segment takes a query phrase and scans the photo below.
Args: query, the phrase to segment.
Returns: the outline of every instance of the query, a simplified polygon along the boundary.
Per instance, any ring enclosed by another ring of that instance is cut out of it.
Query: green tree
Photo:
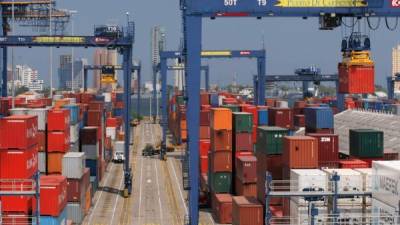
[[[19,95],[29,91],[29,87],[28,89],[26,86],[22,86],[15,89],[15,95]]]

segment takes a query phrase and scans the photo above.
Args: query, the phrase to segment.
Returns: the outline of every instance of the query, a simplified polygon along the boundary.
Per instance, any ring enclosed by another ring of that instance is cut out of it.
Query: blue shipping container
[[[100,101],[104,102],[105,100],[105,96],[101,95],[96,95],[95,98],[96,101]]]
[[[123,93],[116,93],[116,101],[118,102],[122,102],[123,100]]]
[[[260,126],[264,125],[268,125],[268,110],[266,109],[262,109],[258,110],[258,125]]]
[[[92,191],[91,190],[92,198],[96,192],[98,188],[98,180],[96,176],[90,176],[90,180]]]
[[[67,209],[66,206],[58,217],[46,216],[40,216],[40,224],[43,225],[66,225],[67,223]]]
[[[219,105],[218,94],[216,93],[210,93],[210,105],[213,107],[218,107]]]
[[[63,106],[65,108],[69,110],[70,110],[70,124],[74,125],[74,124],[78,123],[79,113],[79,106],[76,104],[70,104]]]
[[[331,108],[325,107],[310,107],[304,109],[305,119],[305,126],[313,129],[332,129],[334,126],[333,112]]]
[[[86,168],[87,166],[90,170],[90,176],[96,176],[97,178],[98,168],[98,161],[96,160],[86,159]]]
[[[375,110],[381,111],[384,110],[384,106],[383,102],[379,101],[378,101],[376,102],[375,103],[375,108],[374,106]]]
[[[113,116],[123,116],[123,109],[115,108],[114,108],[113,112]]]

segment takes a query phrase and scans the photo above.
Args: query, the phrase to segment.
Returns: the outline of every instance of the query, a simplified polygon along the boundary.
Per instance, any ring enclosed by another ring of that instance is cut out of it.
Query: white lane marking
[[[179,182],[175,169],[174,165],[173,164],[171,165],[173,170],[175,181],[177,185],[175,186],[178,186],[180,197],[182,204],[185,210],[186,215],[188,214],[188,210],[186,205],[185,202],[181,188],[181,184]],[[171,159],[166,162],[170,162],[172,163]]]
[[[116,200],[114,204],[113,213],[111,218],[111,222],[110,225],[114,224],[113,223],[114,218],[116,211],[116,207],[117,207],[120,195],[120,193],[119,193],[122,188],[123,182],[124,179],[121,179],[120,184],[118,190],[118,192],[116,196]],[[121,178],[123,175],[124,174],[121,174]]]
[[[139,225],[141,224],[140,222],[141,218],[142,198],[142,179],[143,163],[143,157],[139,156],[139,152],[138,150],[138,155],[140,158],[140,169],[139,186],[139,202],[138,219],[138,223]],[[142,127],[142,134],[144,137],[144,130]]]
[[[102,195],[104,191],[102,189],[100,193],[100,194],[97,199],[95,205],[91,214],[89,218],[89,223],[87,224],[92,224],[92,221],[94,213],[95,213],[98,206],[99,200],[100,200]],[[114,164],[112,163],[110,170],[110,172],[108,172],[106,179],[104,183],[103,188],[107,183],[108,185],[108,180],[110,176],[112,169],[113,171]]]
[[[157,161],[153,161],[155,162],[154,164],[156,175],[156,182],[157,186],[158,200],[159,204],[160,216],[160,224],[162,225],[163,223],[163,215],[161,201],[160,188],[159,184],[159,180],[157,166]]]

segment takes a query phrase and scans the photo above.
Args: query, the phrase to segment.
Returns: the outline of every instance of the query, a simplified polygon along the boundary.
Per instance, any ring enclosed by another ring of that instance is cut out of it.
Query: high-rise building
[[[159,52],[165,50],[166,48],[166,39],[165,30],[164,28],[159,26],[156,26],[152,28],[151,33],[151,50],[152,52],[151,57],[152,65],[157,65],[160,61]]]
[[[73,83],[71,78],[72,74],[72,60],[71,55],[61,55],[60,58],[60,64],[58,69],[59,79],[59,88],[64,89],[70,89],[73,87],[74,91],[82,87],[82,82],[84,70],[84,66],[88,64],[87,59],[83,58],[75,59],[74,62],[74,76]]]
[[[392,75],[394,78],[395,74],[400,73],[400,44],[396,46],[396,47],[392,49]],[[400,91],[400,83],[398,82],[396,82],[394,88],[395,91]]]
[[[176,70],[174,71],[175,75],[174,87],[178,88],[176,89],[182,92],[184,83],[185,82],[184,77],[184,70]],[[179,61],[180,60],[176,59],[175,64],[174,66],[179,67],[184,67],[184,65],[183,63],[179,63]]]
[[[97,66],[110,65],[116,66],[117,64],[117,51],[115,50],[101,49],[96,49],[94,53],[93,64]],[[93,73],[93,87],[98,90],[101,86],[100,79],[101,81],[101,71],[99,70],[94,70]]]
[[[39,76],[38,71],[39,70],[33,69],[27,65],[16,65],[15,72],[14,71],[16,83],[14,84],[18,87],[19,86],[23,86],[27,87],[31,90],[35,91],[39,90],[43,90],[43,86],[44,82],[43,80],[39,80]],[[11,76],[12,78],[12,74],[11,72]]]

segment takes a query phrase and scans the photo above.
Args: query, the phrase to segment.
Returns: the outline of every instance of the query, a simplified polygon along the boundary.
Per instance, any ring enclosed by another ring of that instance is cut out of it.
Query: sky
[[[318,31],[318,19],[284,18],[264,18],[260,20],[253,18],[218,18],[214,20],[203,18],[203,39],[202,46],[203,50],[241,49],[261,49],[264,45],[267,53],[267,74],[292,74],[296,68],[305,67],[312,65],[319,67],[323,73],[337,73],[337,65],[341,58],[340,46],[342,37],[349,33],[348,29],[338,28],[333,31]],[[167,50],[176,50],[180,44],[181,32],[181,19],[178,0],[70,0],[66,1],[57,1],[57,7],[79,11],[74,17],[74,34],[79,35],[93,35],[93,26],[110,23],[126,24],[126,12],[129,12],[136,25],[136,41],[134,45],[133,58],[142,61],[143,81],[151,80],[150,47],[150,34],[151,28],[157,25],[162,26],[166,29],[167,43]],[[400,42],[399,32],[400,27],[395,31],[389,31],[385,26],[383,18],[378,31],[369,31],[363,21],[359,26],[371,36],[372,56],[376,63],[376,83],[386,85],[384,78],[391,75],[391,56],[392,48]],[[216,59],[203,60],[203,64],[208,64],[210,68],[210,77],[211,83],[223,85],[232,82],[235,76],[239,84],[252,84],[252,75],[256,73],[256,61],[249,59]],[[15,64],[28,64],[38,69],[41,76],[48,84],[49,80],[49,50],[45,48],[20,48],[15,50]],[[71,48],[54,49],[53,68],[53,73],[56,78],[60,54],[71,53]],[[88,58],[89,64],[93,62],[93,49],[79,49],[75,48],[75,57],[81,57]],[[389,24],[395,24],[394,19],[389,19]],[[372,18],[372,23],[376,24],[376,20]],[[66,33],[71,32],[70,25]]]

